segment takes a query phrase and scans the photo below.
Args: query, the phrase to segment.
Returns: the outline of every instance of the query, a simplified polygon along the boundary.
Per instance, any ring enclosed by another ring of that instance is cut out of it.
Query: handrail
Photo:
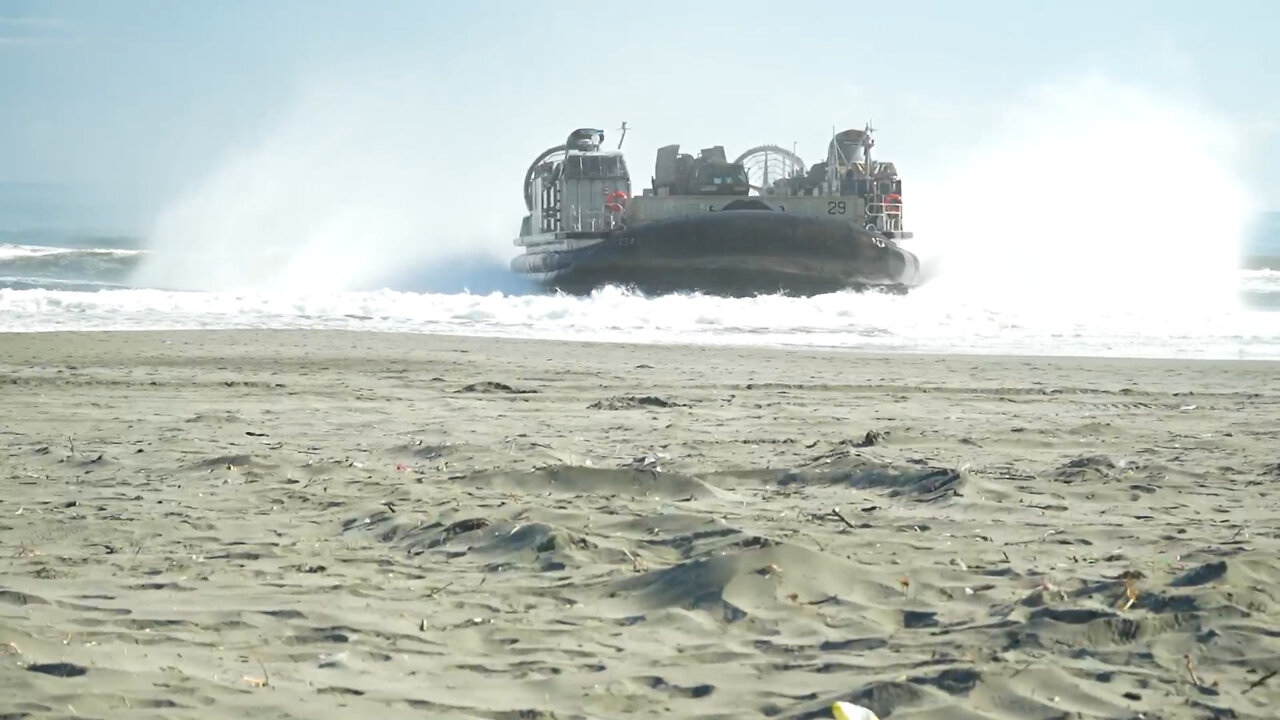
[[[874,202],[868,202],[866,205],[866,213],[869,215],[883,215],[890,214],[898,216],[902,216],[904,204],[901,202],[896,203]],[[879,211],[872,210],[878,207]]]
[[[570,231],[595,231],[603,229],[610,229],[620,227],[618,214],[602,210],[598,211],[577,207],[563,229]]]
[[[903,202],[890,203],[880,202],[866,202],[865,214],[869,217],[885,217],[884,229],[890,231],[901,231],[903,227],[904,206]]]

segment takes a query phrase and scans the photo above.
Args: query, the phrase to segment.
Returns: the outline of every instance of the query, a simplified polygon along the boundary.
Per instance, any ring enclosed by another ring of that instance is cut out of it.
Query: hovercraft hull
[[[626,286],[646,294],[689,292],[737,297],[770,294],[806,296],[853,289],[881,288],[901,292],[918,284],[920,274],[918,258],[892,241],[847,221],[760,210],[735,210],[672,218],[601,233],[596,241],[537,244],[512,260],[512,270],[531,278],[547,289],[581,295],[606,285]]]

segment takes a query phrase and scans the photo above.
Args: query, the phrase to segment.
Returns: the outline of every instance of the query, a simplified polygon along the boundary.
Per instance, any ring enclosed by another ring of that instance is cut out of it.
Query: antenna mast
[[[871,149],[875,144],[872,135],[874,129],[871,122],[869,121],[865,124],[863,144],[864,154],[865,173],[867,177],[874,177],[873,166],[871,158]]]
[[[621,133],[618,145],[618,149],[620,150],[625,139],[626,133],[628,129],[627,122],[623,121],[620,128]]]

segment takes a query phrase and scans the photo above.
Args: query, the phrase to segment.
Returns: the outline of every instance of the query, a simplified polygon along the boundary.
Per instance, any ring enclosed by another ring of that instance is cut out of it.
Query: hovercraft
[[[696,158],[671,145],[658,149],[652,185],[635,196],[622,149],[602,149],[604,132],[590,127],[572,131],[565,143],[542,152],[525,172],[524,195],[527,212],[515,244],[524,250],[511,261],[512,270],[551,290],[580,295],[611,284],[650,294],[689,292],[738,297],[763,294],[810,295],[847,290],[881,289],[902,293],[921,282],[919,259],[898,244],[913,235],[903,228],[902,184],[892,163],[870,159],[871,128],[836,133],[829,142],[827,160],[808,168],[795,153],[771,144],[750,149],[730,163],[721,145],[701,150]]]

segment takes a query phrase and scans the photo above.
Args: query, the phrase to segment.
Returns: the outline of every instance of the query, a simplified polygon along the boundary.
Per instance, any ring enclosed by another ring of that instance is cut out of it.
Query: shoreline
[[[713,349],[790,353],[803,355],[846,354],[878,360],[888,360],[905,357],[927,360],[949,359],[989,359],[997,361],[1048,361],[1057,363],[1126,362],[1163,364],[1167,363],[1269,365],[1280,363],[1280,358],[1150,356],[1134,355],[1106,355],[1038,354],[971,352],[941,352],[926,350],[898,349],[890,350],[845,346],[798,344],[762,344],[731,342],[695,342],[688,339],[640,342],[610,339],[593,340],[580,338],[562,339],[547,337],[528,337],[494,334],[474,334],[450,332],[338,328],[307,328],[279,327],[275,328],[221,328],[48,330],[0,331],[0,339],[45,336],[92,336],[121,334],[141,337],[154,336],[206,334],[217,335],[299,335],[316,334],[395,336],[407,338],[443,338],[461,341],[502,342],[558,345],[607,346],[636,349],[647,348],[663,348],[677,350]]]

